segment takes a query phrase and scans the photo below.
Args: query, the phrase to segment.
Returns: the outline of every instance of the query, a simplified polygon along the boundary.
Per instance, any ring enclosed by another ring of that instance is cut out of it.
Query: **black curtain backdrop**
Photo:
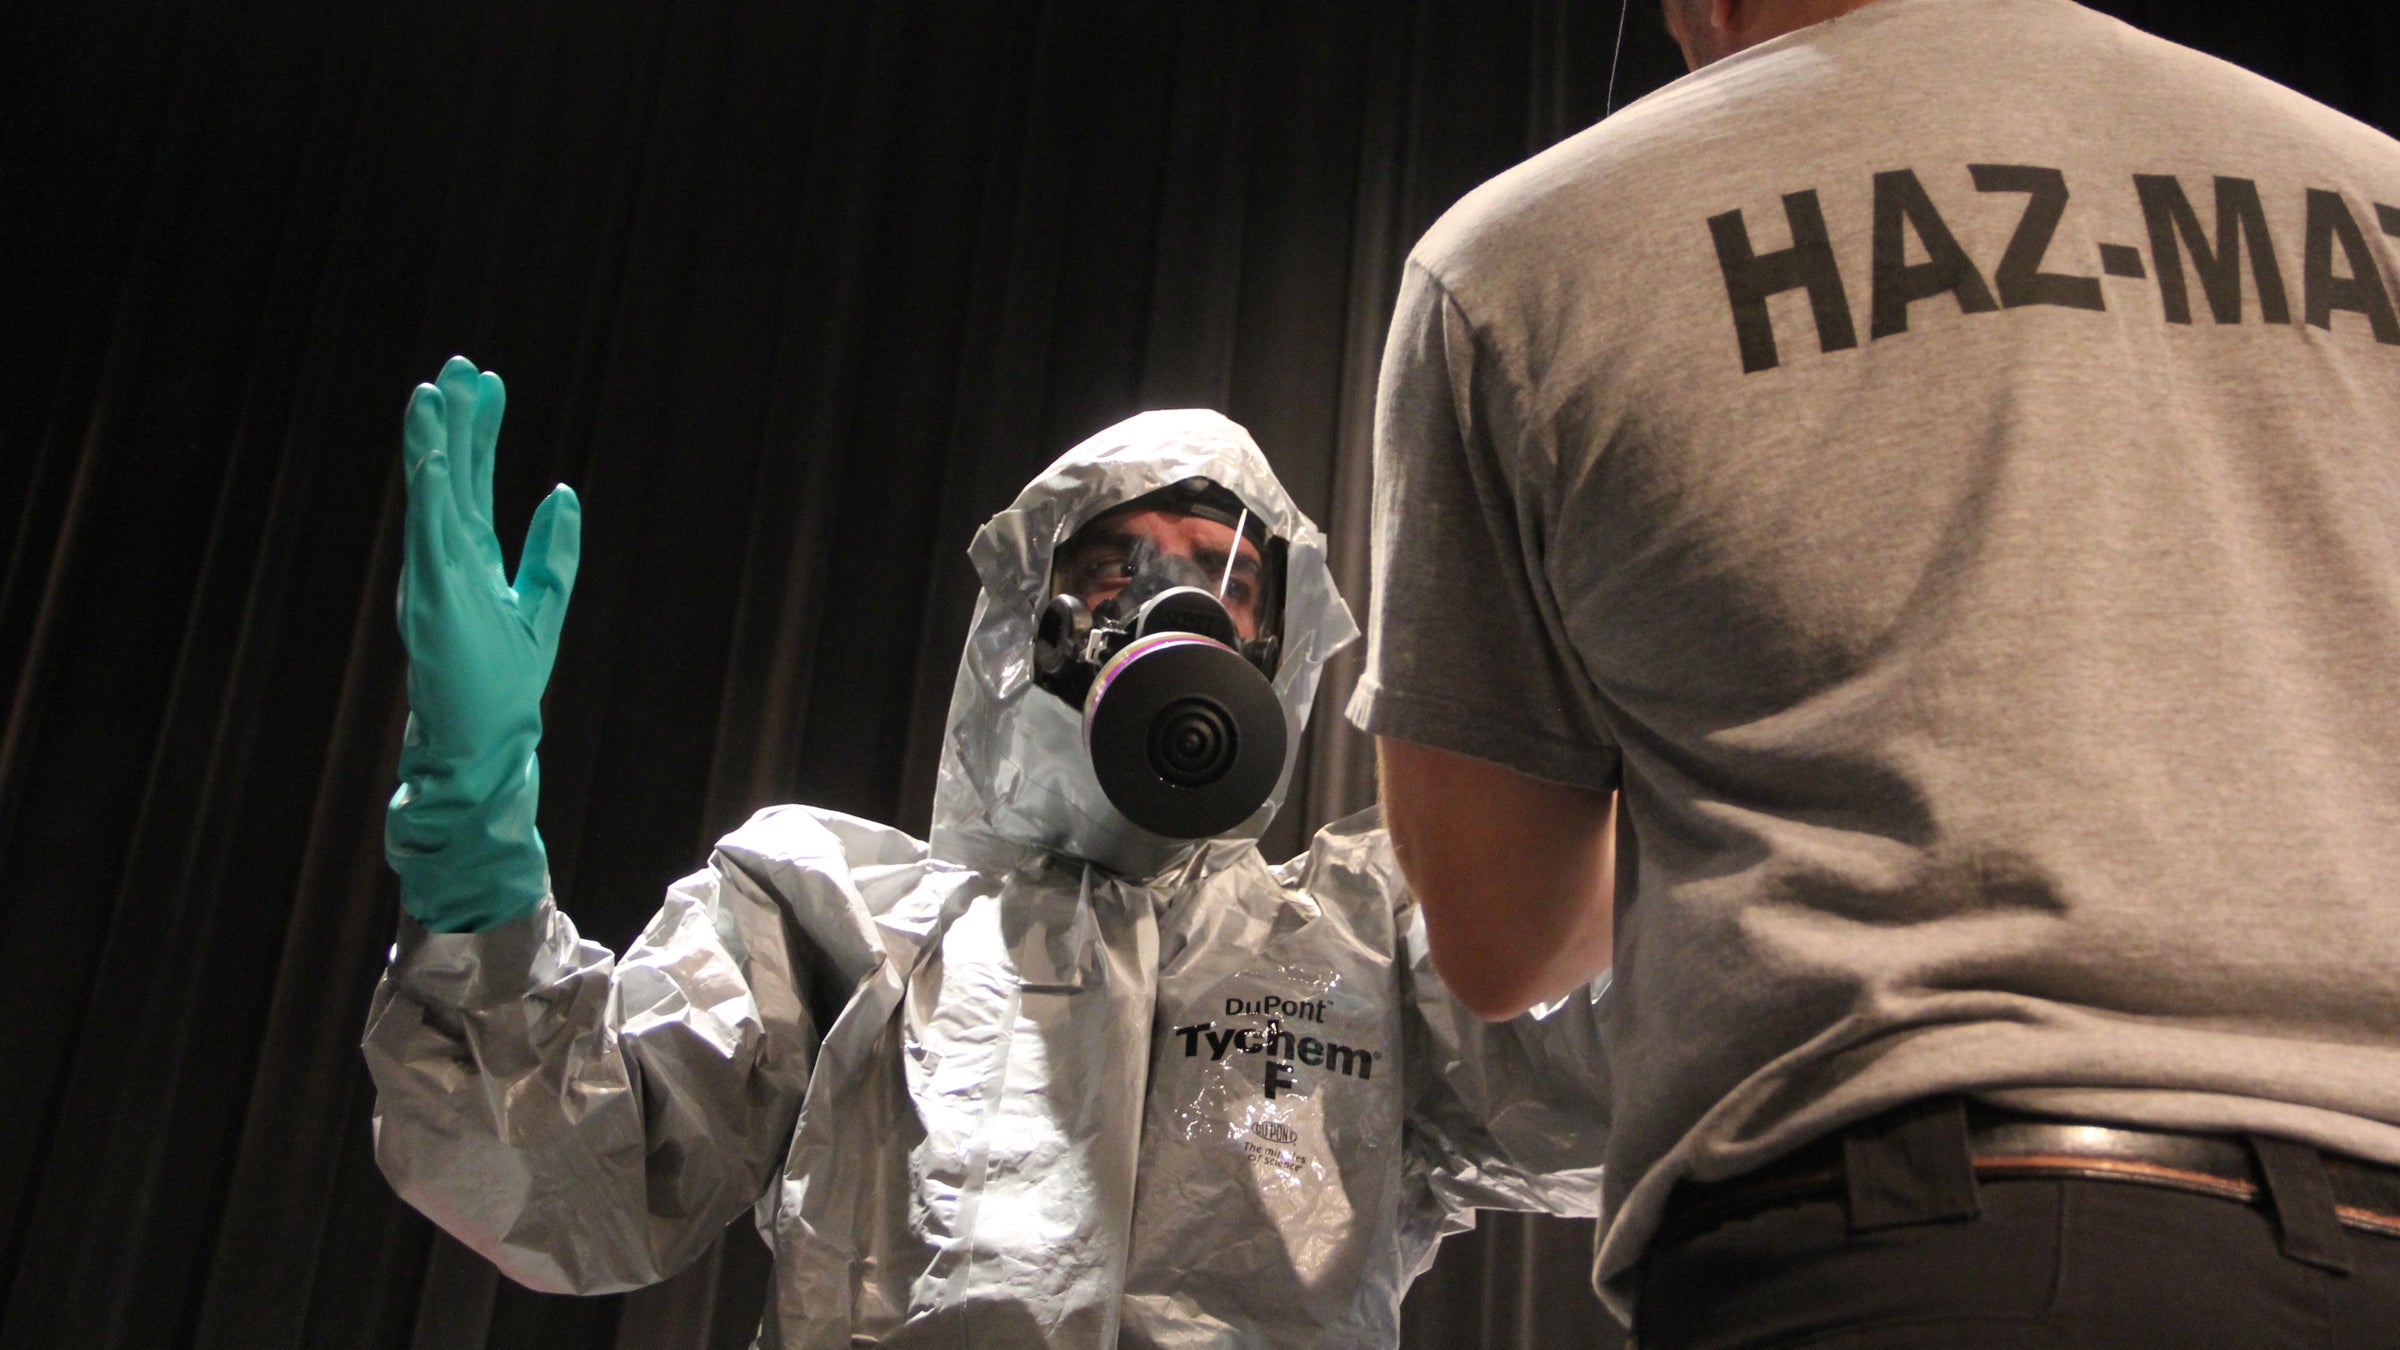
[[[973,590],[964,541],[1035,470],[1080,437],[1141,407],[1215,405],[1250,427],[1332,543],[1347,593],[1363,600],[1368,424],[1380,341],[1405,248],[1465,188],[1602,115],[1619,8],[1608,0],[1443,0],[1182,4],[531,0],[516,4],[6,4],[0,60],[0,529],[0,1008],[11,1088],[0,1118],[0,1347],[742,1347],[757,1321],[766,1256],[745,1225],[676,1281],[623,1298],[566,1299],[522,1291],[393,1200],[369,1157],[369,1087],[353,1046],[397,911],[379,840],[405,708],[391,604],[401,507],[396,429],[407,388],[462,351],[512,382],[496,495],[508,545],[551,482],[571,481],[587,503],[586,557],[548,707],[542,823],[561,897],[589,934],[620,947],[714,838],[761,804],[799,799],[924,830],[944,705]],[[1411,1346],[1618,1344],[1583,1284],[1590,1225],[1505,1218],[1450,1244],[1407,1308]],[[2252,66],[2389,129],[2400,124],[2400,18],[2376,0],[2201,6],[2123,2],[2113,11]],[[1368,752],[1337,716],[1356,662],[1336,668],[1270,856],[1372,795]],[[1633,0],[1619,104],[1680,72],[1650,0]]]

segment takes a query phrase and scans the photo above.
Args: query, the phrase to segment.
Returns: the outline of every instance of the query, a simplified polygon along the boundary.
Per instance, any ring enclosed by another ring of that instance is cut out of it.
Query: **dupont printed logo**
[[[1292,1145],[1298,1143],[1300,1136],[1292,1127],[1279,1121],[1269,1120],[1262,1120],[1252,1126],[1251,1133],[1256,1136],[1269,1142],[1280,1145]]]
[[[1326,1014],[1325,999],[1297,1000],[1271,995],[1260,998],[1227,997],[1223,1004],[1226,1017],[1264,1018],[1264,1025],[1219,1027],[1213,1020],[1173,1028],[1172,1035],[1180,1040],[1183,1056],[1222,1062],[1235,1053],[1261,1057],[1260,1079],[1266,1099],[1309,1087],[1312,1079],[1337,1077],[1372,1080],[1379,1051],[1335,1040],[1323,1025]],[[1298,1031],[1284,1025],[1287,1020],[1299,1024]]]

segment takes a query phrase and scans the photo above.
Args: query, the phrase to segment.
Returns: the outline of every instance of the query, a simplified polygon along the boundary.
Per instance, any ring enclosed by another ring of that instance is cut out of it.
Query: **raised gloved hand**
[[[399,626],[409,658],[409,715],[400,764],[401,783],[387,810],[385,857],[400,877],[403,907],[436,932],[479,931],[532,913],[548,889],[546,854],[535,824],[541,703],[579,561],[580,507],[574,492],[562,483],[536,508],[513,585],[506,575],[492,520],[493,464],[506,393],[498,376],[453,356],[433,384],[416,387],[405,414],[403,444],[407,502],[404,560],[399,588]]]

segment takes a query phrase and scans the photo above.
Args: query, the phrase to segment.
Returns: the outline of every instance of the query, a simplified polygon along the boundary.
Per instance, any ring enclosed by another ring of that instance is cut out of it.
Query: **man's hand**
[[[410,712],[400,764],[401,784],[387,811],[386,857],[400,877],[404,907],[433,931],[476,931],[530,914],[547,891],[546,855],[535,827],[541,706],[580,557],[580,506],[572,489],[560,484],[535,512],[513,585],[506,575],[492,520],[493,463],[506,393],[498,377],[454,356],[433,384],[416,387],[405,414],[403,442],[408,514],[399,595],[399,626],[409,657],[408,692]]]
[[[1377,738],[1384,815],[1402,868],[1425,911],[1433,961],[1450,990],[1479,1018],[1502,1020],[1586,984],[1610,964],[1613,920],[1615,796],[1529,777],[1496,763],[1404,741]]]
[[[408,499],[404,561],[399,594],[399,624],[410,659],[409,700],[416,733],[429,753],[454,760],[478,757],[529,731],[538,737],[539,713],[579,560],[580,506],[571,488],[558,485],[534,513],[513,585],[506,575],[492,519],[493,468],[506,391],[499,377],[453,356],[434,383],[416,386],[405,414],[403,447]]]

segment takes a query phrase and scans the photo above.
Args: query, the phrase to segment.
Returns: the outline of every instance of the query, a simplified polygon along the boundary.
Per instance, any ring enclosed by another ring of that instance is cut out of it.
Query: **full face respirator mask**
[[[1034,651],[1035,683],[1082,711],[1082,743],[1107,800],[1132,824],[1168,839],[1197,839],[1220,834],[1246,821],[1271,796],[1283,770],[1288,738],[1283,710],[1270,681],[1279,659],[1284,547],[1233,493],[1204,478],[1192,478],[1130,501],[1081,527],[1054,555],[1049,599],[1038,620]]]

